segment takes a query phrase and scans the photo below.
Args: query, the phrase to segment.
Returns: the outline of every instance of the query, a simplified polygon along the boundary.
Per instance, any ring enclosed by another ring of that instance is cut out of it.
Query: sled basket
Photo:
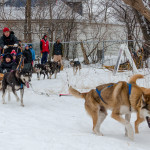
[[[4,76],[4,74],[0,73],[0,80],[1,82]]]

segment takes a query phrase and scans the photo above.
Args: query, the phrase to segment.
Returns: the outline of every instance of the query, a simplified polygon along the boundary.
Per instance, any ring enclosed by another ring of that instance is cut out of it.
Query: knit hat
[[[44,34],[43,38],[48,37],[46,36],[48,35]]]
[[[3,33],[7,31],[10,31],[9,28],[5,27],[3,30]]]
[[[4,59],[9,58],[12,60],[12,57],[10,53],[8,53],[3,56]]]
[[[26,43],[25,48],[30,46],[27,44]]]
[[[32,48],[32,44],[29,44],[29,48],[31,46]]]
[[[15,50],[12,50],[11,54],[12,56],[16,56],[17,54]]]

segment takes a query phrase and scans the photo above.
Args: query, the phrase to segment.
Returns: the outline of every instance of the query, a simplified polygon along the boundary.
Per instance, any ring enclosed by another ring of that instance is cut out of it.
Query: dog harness
[[[23,89],[23,84],[21,84],[21,89]]]
[[[96,91],[100,98],[103,102],[103,103],[107,104],[104,100],[101,95],[101,93],[103,89],[99,91],[97,88]],[[127,82],[128,88],[129,97],[131,94],[131,92],[132,84],[128,83]],[[107,86],[106,88],[112,87],[114,84]],[[117,83],[116,82],[116,84],[117,84]]]

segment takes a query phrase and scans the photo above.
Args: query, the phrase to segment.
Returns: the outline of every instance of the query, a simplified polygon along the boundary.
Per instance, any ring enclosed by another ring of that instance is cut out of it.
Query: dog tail
[[[136,80],[139,79],[144,78],[144,76],[140,74],[135,74],[137,75],[133,75],[129,80],[129,83],[133,83],[136,84]]]
[[[69,88],[69,93],[76,97],[77,98],[83,98],[84,99],[86,95],[86,93],[81,93],[73,88],[72,87],[71,85]]]
[[[124,82],[118,82],[118,85],[117,83],[113,93],[113,98],[116,99],[117,99],[117,97],[121,91],[123,86]]]

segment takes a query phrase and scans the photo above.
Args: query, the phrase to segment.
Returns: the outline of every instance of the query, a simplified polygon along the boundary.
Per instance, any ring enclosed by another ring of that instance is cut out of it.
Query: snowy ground
[[[25,107],[21,107],[19,102],[18,104],[12,94],[11,101],[4,105],[0,102],[0,150],[69,150],[130,150],[149,150],[150,144],[150,130],[146,122],[142,123],[139,128],[141,134],[135,135],[135,140],[131,141],[126,137],[124,135],[124,127],[110,117],[110,111],[108,112],[109,114],[104,122],[101,127],[101,130],[104,136],[98,136],[92,133],[92,121],[85,111],[84,106],[84,100],[75,98],[71,96],[65,97],[58,97],[59,93],[68,93],[68,85],[71,85],[81,91],[88,91],[92,88],[95,88],[97,85],[109,82],[116,82],[120,80],[128,81],[129,77],[133,74],[130,72],[119,73],[113,77],[110,71],[103,69],[90,68],[84,67],[81,71],[80,75],[73,76],[72,68],[67,68],[59,73],[57,79],[47,79],[38,81],[36,78],[36,75],[33,75],[32,82],[34,92],[31,87],[30,89],[25,89],[24,102]],[[145,70],[140,72],[143,74],[146,74],[145,78],[137,82],[141,86],[149,87],[149,77],[150,79],[149,71]],[[133,126],[136,117],[133,113],[131,122]],[[1,91],[0,94],[1,97]]]

